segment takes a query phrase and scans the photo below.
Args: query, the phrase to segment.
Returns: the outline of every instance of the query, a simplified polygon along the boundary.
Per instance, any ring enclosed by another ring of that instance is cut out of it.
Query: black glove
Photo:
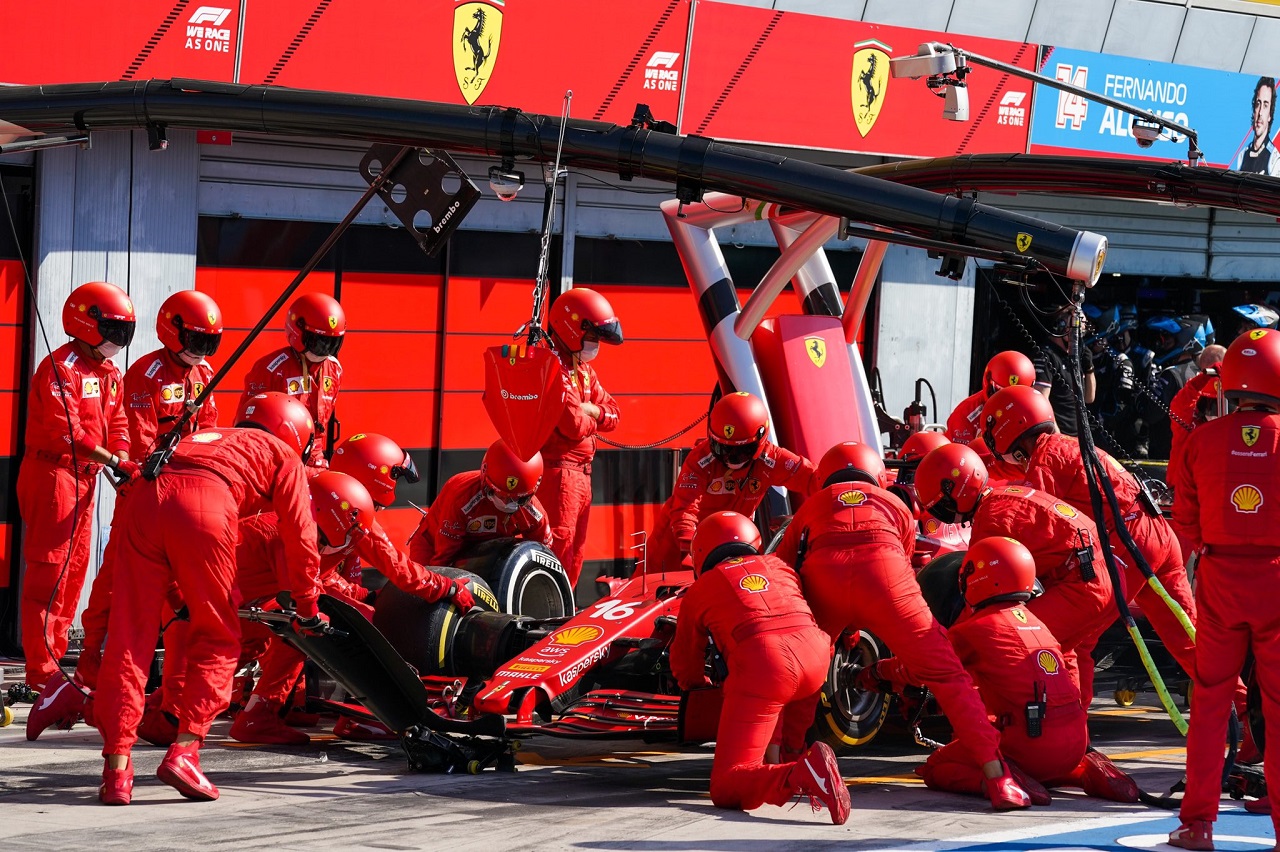
[[[302,618],[295,615],[293,625],[295,632],[305,636],[321,636],[326,635],[329,631],[329,621],[327,617],[322,614],[318,614],[311,618]]]

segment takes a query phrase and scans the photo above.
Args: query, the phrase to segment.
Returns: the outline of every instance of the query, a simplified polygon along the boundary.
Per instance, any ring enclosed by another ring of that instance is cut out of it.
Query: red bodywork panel
[[[564,383],[562,366],[556,355],[546,348],[509,344],[485,349],[485,388],[483,402],[490,419],[501,437],[521,459],[529,460],[540,450],[552,433],[564,410]]]

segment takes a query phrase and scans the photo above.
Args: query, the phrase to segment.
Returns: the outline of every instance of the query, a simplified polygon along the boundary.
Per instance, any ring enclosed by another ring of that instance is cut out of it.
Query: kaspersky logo
[[[223,26],[231,14],[231,9],[218,6],[199,6],[189,18],[187,23],[185,48],[189,50],[216,53],[230,53],[231,29]]]
[[[461,92],[468,104],[474,104],[486,88],[496,66],[501,38],[504,0],[486,0],[486,2],[461,2],[455,7],[452,46],[455,76]]]
[[[852,106],[855,123],[861,136],[866,137],[876,122],[884,104],[889,77],[891,47],[875,39],[856,43],[852,66]]]

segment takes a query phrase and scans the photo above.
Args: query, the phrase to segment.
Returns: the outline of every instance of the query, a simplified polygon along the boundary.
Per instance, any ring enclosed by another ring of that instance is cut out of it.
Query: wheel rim
[[[520,585],[515,600],[511,601],[511,613],[540,618],[557,618],[567,614],[560,587],[555,577],[544,571],[536,571],[527,576]]]
[[[830,670],[832,689],[831,701],[833,710],[848,723],[860,722],[874,717],[883,703],[883,696],[879,693],[857,689],[854,685],[856,672],[879,659],[880,649],[875,640],[867,634],[862,634],[857,645],[850,649],[845,648],[842,641],[837,643]]]

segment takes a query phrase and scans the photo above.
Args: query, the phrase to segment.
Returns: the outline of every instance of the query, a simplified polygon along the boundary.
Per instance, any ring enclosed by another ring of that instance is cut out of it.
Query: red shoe
[[[1247,800],[1244,805],[1246,811],[1253,814],[1268,815],[1272,815],[1272,809],[1269,798]]]
[[[230,729],[229,733],[232,738],[243,743],[297,745],[309,743],[310,739],[308,735],[285,724],[276,712],[265,702],[260,700],[250,709],[242,710],[236,717]]]
[[[170,746],[157,771],[157,778],[176,789],[185,797],[193,800],[212,801],[219,798],[219,791],[205,776],[200,767],[198,753],[201,744],[197,741],[183,746],[175,744]]]
[[[1006,763],[1004,766],[1004,775],[994,779],[984,778],[982,782],[982,791],[989,799],[993,807],[997,810],[1007,810],[1029,808],[1032,802],[1029,795],[1014,779]]]
[[[1168,845],[1190,850],[1201,850],[1201,852],[1212,852],[1215,848],[1212,837],[1212,822],[1201,820],[1182,824],[1179,828],[1169,834]]]
[[[74,682],[60,670],[51,676],[40,693],[31,710],[26,723],[26,739],[33,742],[47,729],[51,727],[61,730],[69,730],[79,718],[86,696]]]
[[[1051,805],[1052,800],[1049,791],[1036,779],[1029,775],[1011,760],[1004,758],[1004,764],[1017,785],[1027,793],[1032,805],[1043,806]]]
[[[171,714],[163,710],[159,700],[154,701],[149,697],[138,728],[138,736],[151,744],[162,747],[172,746],[178,737],[178,719]],[[151,695],[158,697],[162,693],[158,690]]]
[[[114,770],[104,767],[99,793],[100,802],[107,805],[130,805],[134,781],[133,765],[131,759],[123,770]]]
[[[825,806],[834,825],[843,825],[849,817],[851,805],[848,790],[843,780],[834,752],[827,743],[817,742],[812,745],[794,765],[788,779],[798,794],[808,796],[815,811]]]
[[[376,721],[367,721],[345,716],[340,716],[332,732],[341,738],[359,741],[375,741],[398,740],[398,736],[384,725]]]
[[[1080,765],[1081,785],[1087,795],[1111,801],[1127,803],[1139,803],[1140,791],[1135,781],[1116,766],[1110,759],[1100,752],[1089,750]]]
[[[293,727],[312,727],[318,724],[320,720],[320,714],[307,712],[296,707],[290,709],[283,719],[285,725]]]

